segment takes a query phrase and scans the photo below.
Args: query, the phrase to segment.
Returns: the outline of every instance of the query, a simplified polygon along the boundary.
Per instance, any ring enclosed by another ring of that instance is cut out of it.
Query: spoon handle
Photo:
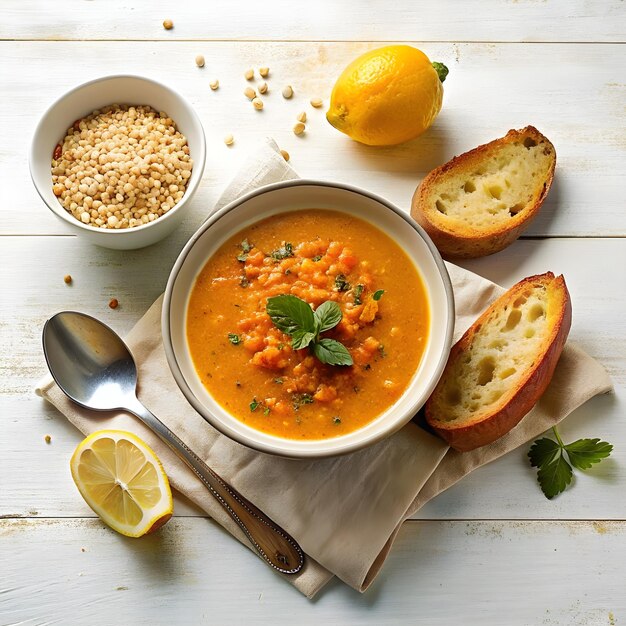
[[[126,408],[135,415],[167,444],[193,471],[242,529],[258,553],[271,567],[284,574],[295,574],[302,569],[304,562],[304,555],[300,547],[292,537],[277,525],[267,516],[222,479],[175,434],[134,397],[132,402]]]

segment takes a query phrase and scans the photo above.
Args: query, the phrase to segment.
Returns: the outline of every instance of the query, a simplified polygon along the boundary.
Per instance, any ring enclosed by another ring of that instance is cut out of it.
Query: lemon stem
[[[442,84],[445,80],[449,72],[448,68],[442,63],[438,62],[433,62],[432,65],[438,75],[440,81]]]

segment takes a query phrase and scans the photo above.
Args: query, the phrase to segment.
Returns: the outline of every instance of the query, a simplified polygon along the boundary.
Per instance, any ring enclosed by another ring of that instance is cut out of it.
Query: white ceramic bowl
[[[382,198],[350,186],[306,180],[296,180],[267,186],[252,192],[230,204],[212,216],[195,234],[182,251],[173,268],[166,289],[162,315],[162,331],[166,355],[176,382],[190,403],[209,423],[226,435],[245,445],[267,453],[295,458],[323,457],[348,453],[372,444],[388,436],[406,424],[422,406],[435,387],[447,360],[451,343],[454,321],[454,302],[450,280],[439,253],[425,232],[406,214]],[[271,215],[310,208],[336,210],[365,219],[391,236],[406,252],[418,268],[429,296],[431,327],[424,356],[406,391],[397,402],[381,415],[357,431],[335,438],[311,441],[289,440],[261,432],[248,426],[231,415],[215,401],[202,384],[194,368],[186,338],[186,320],[189,297],[196,279],[206,262],[229,237],[251,224]]]
[[[135,249],[153,244],[172,232],[180,222],[184,214],[184,209],[196,190],[202,177],[206,156],[205,136],[200,120],[191,105],[177,92],[151,79],[129,75],[115,75],[92,80],[73,89],[54,102],[44,114],[36,128],[32,141],[29,157],[29,163],[32,180],[39,194],[52,212],[67,225],[71,232],[83,237],[96,245],[116,249]],[[186,136],[194,164],[184,196],[169,212],[148,224],[132,228],[119,230],[95,228],[82,223],[62,207],[52,190],[51,161],[54,148],[63,138],[74,121],[90,114],[94,110],[114,103],[121,104],[149,105],[158,111],[164,111],[175,121],[180,132]]]

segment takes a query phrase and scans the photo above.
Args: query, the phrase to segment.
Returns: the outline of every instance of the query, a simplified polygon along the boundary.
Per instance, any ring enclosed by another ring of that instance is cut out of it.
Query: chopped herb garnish
[[[279,351],[284,349],[285,345],[285,344],[281,342],[277,346],[277,348]]]
[[[274,381],[276,384],[280,384],[282,385],[284,381],[282,377],[277,377],[279,378],[275,378]]]
[[[381,358],[385,358],[387,355],[385,348],[383,344],[380,344],[378,347],[378,351]]]
[[[372,299],[376,301],[380,300],[380,299],[385,292],[385,290],[381,289],[379,290],[378,290],[373,294]]]
[[[355,385],[354,387],[353,385],[353,389],[354,393],[358,393],[360,392],[360,388],[359,387]]]
[[[286,242],[279,248],[275,251],[271,252],[269,256],[275,261],[279,261],[294,256],[293,247],[291,243]]]
[[[314,262],[317,262],[321,260],[323,258],[322,255],[317,255],[312,258],[313,263]]]
[[[284,275],[290,275],[292,273],[290,268],[288,268],[284,271]]]
[[[248,241],[247,239],[244,239],[240,245],[242,252],[236,257],[238,261],[243,262],[247,261],[248,254],[253,247]]]
[[[340,424],[341,422],[341,421],[340,417],[336,416],[335,415],[332,419],[334,424]]]
[[[313,398],[310,394],[306,393],[300,394],[294,394],[292,400],[294,410],[299,410],[300,406],[307,404],[311,404],[314,402]]]
[[[367,371],[371,369],[371,364],[367,363],[367,364],[363,366],[363,368],[366,372]]]
[[[341,292],[348,291],[351,286],[349,282],[346,279],[345,275],[340,274],[335,277],[334,286],[335,290]]]
[[[364,288],[363,284],[359,284],[355,287],[354,292],[354,304],[357,305],[362,305],[362,300],[361,298]]]
[[[265,417],[269,415],[271,410],[270,407],[265,406],[263,413]]]
[[[236,345],[240,344],[242,340],[241,341],[241,337],[237,334],[233,333],[228,333],[228,338],[231,344]]]
[[[250,406],[250,411],[253,412],[258,408],[260,404],[257,400],[255,396],[252,401],[249,406]]]
[[[249,282],[246,276],[244,275],[243,275],[240,280],[240,286],[244,288],[248,287],[249,286]]]
[[[320,338],[320,334],[334,328],[342,320],[342,313],[338,304],[331,301],[324,302],[313,312],[310,305],[300,298],[289,294],[268,298],[266,308],[268,314],[277,328],[292,337],[292,346],[295,351],[308,347],[322,363],[333,365],[352,365],[353,361],[350,354],[343,344],[333,339],[327,338]]]

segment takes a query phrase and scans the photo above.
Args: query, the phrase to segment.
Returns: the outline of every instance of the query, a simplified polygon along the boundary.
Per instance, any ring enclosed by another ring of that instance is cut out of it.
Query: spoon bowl
[[[43,331],[43,349],[50,372],[61,390],[72,400],[84,408],[99,411],[124,410],[136,416],[168,445],[193,471],[242,529],[260,556],[274,569],[285,574],[296,574],[304,565],[304,554],[294,539],[220,477],[173,432],[141,403],[136,396],[137,370],[132,354],[121,338],[109,327],[93,317],[75,311],[64,311],[55,315],[45,323]]]

